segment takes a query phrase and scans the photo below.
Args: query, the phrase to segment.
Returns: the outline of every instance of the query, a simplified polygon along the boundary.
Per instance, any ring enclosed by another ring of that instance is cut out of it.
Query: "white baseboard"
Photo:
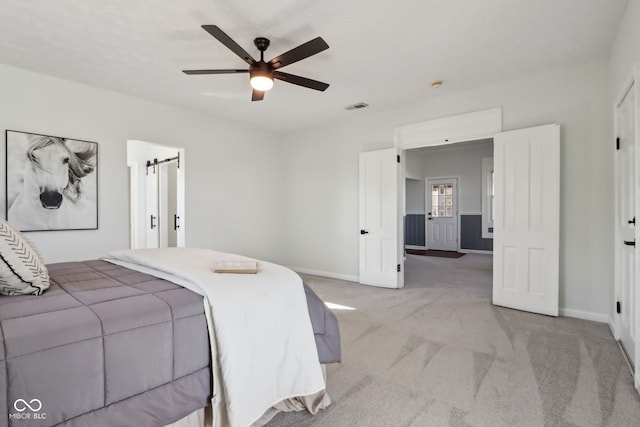
[[[458,251],[459,253],[472,254],[483,254],[492,255],[493,253],[493,251],[478,250],[468,249],[459,249]]]
[[[616,328],[616,320],[610,317],[609,317],[608,321],[608,325],[611,332],[614,338],[614,339],[618,340],[621,338],[620,337]]]
[[[288,267],[296,272],[304,274],[319,276],[358,283],[360,278],[357,276],[342,274],[310,269],[293,267]]]
[[[606,314],[597,313],[578,310],[563,308],[559,308],[559,315],[562,316],[576,318],[580,319],[587,320],[608,324],[610,320],[608,315]]]
[[[409,245],[405,245],[405,249],[425,250],[427,249],[426,246]]]
[[[614,331],[609,316],[605,314],[584,311],[564,308],[559,308],[559,315],[562,316],[588,320],[608,324],[614,333]],[[342,274],[304,268],[290,267],[289,268],[299,273],[336,279],[358,283],[359,281],[359,276]],[[471,251],[463,253],[473,253],[490,254],[493,252],[487,251]]]

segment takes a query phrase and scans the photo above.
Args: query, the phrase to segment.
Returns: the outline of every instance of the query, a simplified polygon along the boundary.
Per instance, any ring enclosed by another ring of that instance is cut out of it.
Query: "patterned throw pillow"
[[[49,286],[49,277],[47,269],[38,253],[29,241],[18,231],[13,228],[5,220],[0,220],[0,295],[24,295],[28,294],[41,295]]]

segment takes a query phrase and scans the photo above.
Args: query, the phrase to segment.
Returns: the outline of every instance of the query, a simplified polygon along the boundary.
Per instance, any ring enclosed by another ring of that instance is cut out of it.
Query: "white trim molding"
[[[394,131],[394,143],[397,148],[407,149],[431,146],[445,145],[454,142],[471,141],[490,138],[502,131],[502,107],[497,107],[491,109],[442,118],[396,127]]]
[[[482,198],[481,202],[482,210],[481,228],[482,238],[487,239],[493,239],[493,233],[488,230],[493,229],[494,223],[492,219],[493,211],[493,198],[494,196],[493,191],[492,178],[494,167],[493,157],[482,158]]]
[[[574,318],[593,321],[601,323],[609,324],[610,320],[608,315],[603,313],[587,312],[588,311],[577,310],[566,308],[561,307],[559,310],[559,316],[569,317]]]

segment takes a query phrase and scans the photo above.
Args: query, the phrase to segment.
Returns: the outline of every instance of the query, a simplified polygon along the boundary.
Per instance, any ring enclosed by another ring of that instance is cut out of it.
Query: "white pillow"
[[[0,295],[24,295],[29,294],[40,295],[50,286],[48,271],[40,256],[31,243],[18,231],[13,228],[5,220],[0,220]]]

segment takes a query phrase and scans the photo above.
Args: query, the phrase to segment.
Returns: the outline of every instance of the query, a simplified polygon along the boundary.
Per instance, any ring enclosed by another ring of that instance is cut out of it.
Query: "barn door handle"
[[[156,228],[157,224],[155,223],[156,217],[157,216],[151,215],[150,216],[150,228],[152,229]]]
[[[175,214],[174,215],[174,230],[178,230],[180,227],[179,221],[180,217]]]
[[[362,230],[361,228],[360,233],[362,235],[369,234],[369,231],[365,230]]]
[[[635,240],[633,241],[624,241],[624,244],[628,246],[632,246],[635,247]]]

